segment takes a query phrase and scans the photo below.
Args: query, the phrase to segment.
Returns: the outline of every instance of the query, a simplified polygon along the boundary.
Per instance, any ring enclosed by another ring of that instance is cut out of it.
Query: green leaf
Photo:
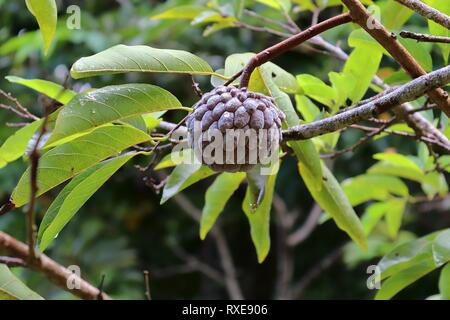
[[[290,0],[256,0],[256,1],[266,5],[275,9],[281,10],[287,12],[289,11],[291,7],[291,3]]]
[[[353,30],[350,34],[348,38],[348,44],[349,46],[354,48],[363,47],[374,51],[375,52],[382,52],[386,54],[388,54],[388,52],[369,34],[364,30],[364,29],[360,28],[359,29]]]
[[[440,196],[444,196],[447,194],[448,190],[448,186],[444,175],[438,172],[434,171],[428,173],[423,177],[421,187],[428,197],[428,198],[432,199],[435,195],[439,194]]]
[[[310,187],[319,190],[322,186],[322,173],[321,160],[312,140],[300,140],[298,141],[292,141],[288,143],[294,151],[296,156],[308,170],[314,178],[311,182]],[[265,85],[270,94],[274,99],[277,106],[286,116],[283,126],[288,128],[299,124],[300,120],[296,112],[288,95],[279,89],[270,78],[265,70],[263,70],[263,78],[265,82]],[[301,176],[302,172],[300,172]]]
[[[0,300],[43,300],[43,298],[29,288],[11,272],[7,266],[3,264],[0,264]]]
[[[30,140],[38,129],[42,123],[42,120],[37,120],[23,127],[18,130],[6,140],[0,148],[0,168],[2,168],[9,163],[14,161],[23,156],[28,146]]]
[[[25,79],[15,76],[6,76],[5,79],[12,83],[15,83],[23,85],[47,96],[63,104],[67,104],[70,100],[76,96],[76,92],[69,89],[66,89],[62,86],[53,82],[39,79]]]
[[[44,51],[46,55],[50,47],[56,31],[57,19],[57,8],[55,0],[26,0],[26,5],[29,10],[35,17],[39,25],[44,42]]]
[[[345,64],[343,70],[345,74],[350,74],[355,79],[357,79],[356,85],[351,93],[349,97],[352,102],[355,103],[359,102],[364,96],[372,80],[378,69],[382,56],[382,52],[366,46],[358,46],[353,50]]]
[[[155,167],[154,170],[161,170],[161,169],[173,167],[179,165],[183,163],[192,163],[192,161],[195,161],[195,155],[192,148],[184,148],[181,150],[177,151],[173,151],[165,156]]]
[[[441,271],[439,281],[439,287],[440,295],[442,300],[450,300],[450,263],[447,263],[443,268]]]
[[[335,89],[327,85],[321,80],[311,75],[307,74],[302,74],[297,76],[297,80],[300,87],[303,91],[305,95],[307,95],[312,98],[329,107],[333,107],[333,101],[337,101]]]
[[[129,153],[100,163],[84,171],[73,179],[69,184],[67,184],[50,206],[45,214],[39,227],[38,236],[39,247],[42,252],[46,250],[53,240],[76,213],[89,199],[113,174],[138,153]]]
[[[295,96],[296,106],[297,110],[299,111],[303,118],[306,122],[311,122],[315,120],[319,117],[321,113],[318,107],[307,97],[303,95],[297,95]]]
[[[189,19],[189,20],[193,19],[197,16],[204,11],[209,9],[207,7],[192,5],[180,5],[182,6],[177,6],[164,11],[156,15],[150,17],[150,19],[154,20],[177,19]]]
[[[142,131],[129,126],[105,126],[97,129],[83,136],[77,138],[67,143],[58,146],[44,154],[40,159],[38,170],[38,188],[37,197],[88,168],[109,157],[118,155],[123,150],[131,146],[147,141],[151,138]],[[20,207],[29,202],[30,194],[30,168],[27,169],[20,179],[10,198],[16,207]]]
[[[218,176],[208,189],[205,196],[205,204],[203,208],[200,224],[200,237],[203,241],[213,226],[219,215],[223,210],[228,200],[237,189],[245,177],[245,173],[239,172],[241,173],[223,173]]]
[[[419,42],[415,40],[402,38],[400,37],[398,40],[416,60],[424,69],[424,70],[428,72],[432,71],[433,67],[432,58],[430,52],[430,48],[429,43]]]
[[[406,203],[405,199],[394,198],[389,200],[386,202],[388,207],[385,216],[385,218],[387,225],[388,232],[390,237],[394,239],[396,238],[401,225]]]
[[[380,153],[373,155],[374,159],[382,160],[369,168],[368,173],[373,174],[387,175],[391,175],[401,177],[415,181],[422,182],[424,178],[424,175],[421,169],[414,161],[403,155],[395,153]]]
[[[214,73],[207,62],[193,54],[186,51],[165,49],[159,49],[141,45],[136,46],[116,45],[97,54],[79,59],[71,68],[71,76],[76,79],[105,74],[113,74],[131,72],[146,72],[169,73],[196,74],[201,74],[210,75]]]
[[[314,189],[312,185],[316,179],[304,165],[299,161],[299,170],[305,183],[314,199],[334,220],[337,226],[348,234],[362,249],[367,250],[367,242],[364,229],[358,217],[354,211],[349,201],[341,187],[333,175],[325,165],[322,166],[323,180],[321,190]]]
[[[195,163],[193,164],[181,164],[175,167],[168,178],[163,190],[162,197],[160,203],[161,205],[178,193],[195,183],[208,177],[215,174],[217,172],[212,171],[208,166],[203,166],[199,163]]]
[[[430,19],[428,19],[428,24],[429,30],[432,35],[450,37],[450,30],[439,24],[438,24]],[[450,1],[434,0],[426,0],[427,4],[431,6],[435,9],[447,15],[450,15]],[[441,51],[445,63],[447,66],[450,52],[450,46],[444,42],[437,44]]]
[[[258,262],[262,263],[268,255],[270,248],[270,214],[272,205],[272,201],[279,164],[277,162],[274,174],[268,176],[265,193],[262,202],[255,210],[252,206],[251,201],[251,189],[248,187],[242,206],[243,210],[248,218],[251,230],[251,237],[257,252]]]
[[[207,37],[217,32],[228,28],[235,27],[235,21],[232,19],[228,19],[230,20],[225,20],[220,22],[214,23],[210,25],[206,28],[205,29],[202,35],[205,37]],[[216,76],[218,75],[216,74],[215,74]]]
[[[379,202],[371,204],[367,207],[361,219],[361,222],[364,228],[365,234],[368,236],[372,231],[376,225],[381,219],[385,214],[388,209],[388,203],[386,202]]]
[[[380,289],[377,293],[375,297],[376,300],[386,300],[390,299],[403,289],[435,269],[436,267],[432,261],[426,260],[409,267],[392,276],[383,283]]]
[[[342,182],[342,186],[344,191],[347,195],[352,206],[356,206],[370,200],[385,200],[392,195],[407,196],[409,194],[407,186],[398,178],[389,176],[377,175],[369,175],[366,174],[347,179]]]
[[[381,279],[384,279],[400,272],[418,263],[425,261],[433,261],[432,244],[434,240],[442,231],[438,231],[428,235],[400,245],[396,247],[390,252],[382,258],[378,264],[381,274]]]
[[[441,265],[449,261],[450,261],[450,230],[445,230],[441,232],[440,232],[434,240],[432,244],[433,259],[437,265]]]
[[[379,5],[381,10],[380,14],[381,18],[381,21],[385,27],[389,30],[397,30],[401,28],[409,19],[413,15],[414,11],[403,5],[395,1],[386,1],[379,3]]]
[[[336,94],[336,107],[345,106],[347,98],[351,95],[353,90],[356,86],[357,80],[352,74],[348,73],[343,73],[329,72],[329,78],[332,85]]]
[[[57,141],[78,133],[84,132],[107,123],[138,115],[152,112],[179,108],[181,105],[177,98],[167,91],[159,87],[147,84],[124,84],[126,85],[109,86],[78,95],[65,106],[59,113],[55,124],[55,128],[47,143],[48,146]]]

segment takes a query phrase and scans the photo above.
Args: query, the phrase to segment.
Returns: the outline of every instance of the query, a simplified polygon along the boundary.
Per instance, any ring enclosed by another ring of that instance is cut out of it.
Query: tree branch
[[[357,23],[368,33],[381,44],[402,67],[414,78],[416,78],[426,74],[425,70],[419,65],[408,51],[396,40],[396,36],[391,33],[378,21],[374,18],[358,0],[342,0],[349,10],[352,18]],[[435,88],[427,93],[435,104],[450,117],[450,99],[447,93],[443,90],[439,88]],[[368,24],[369,20],[371,23],[370,27]]]
[[[327,118],[307,124],[295,126],[288,129],[283,132],[283,140],[299,140],[312,138],[317,136],[336,131],[362,120],[370,118],[387,111],[392,108],[406,102],[412,101],[416,99],[432,88],[434,88],[445,85],[450,82],[450,66],[437,70],[413,80],[410,82],[375,100],[373,100],[365,104]]]
[[[350,22],[351,18],[349,14],[345,13],[334,17],[317,24],[299,33],[264,50],[252,57],[243,70],[234,75],[231,79],[227,81],[226,85],[231,83],[242,74],[240,82],[240,87],[248,87],[248,83],[251,75],[255,68],[267,62],[292,48],[325,31],[340,25]]]
[[[97,300],[100,293],[99,289],[89,283],[83,279],[47,256],[41,253],[39,260],[33,260],[31,264],[27,263],[29,268],[35,271],[43,274],[54,283],[61,288],[83,299],[92,300]],[[24,261],[30,261],[28,246],[25,244],[5,233],[0,231],[0,249],[5,250],[8,255],[15,257]],[[68,281],[80,284],[80,289],[69,289],[67,285]],[[112,299],[106,294],[102,292],[102,299],[107,300]]]
[[[427,5],[421,1],[417,0],[394,0],[407,7],[426,18],[432,20],[437,23],[440,24],[450,30],[450,17],[447,15]],[[443,0],[446,1],[448,0]]]

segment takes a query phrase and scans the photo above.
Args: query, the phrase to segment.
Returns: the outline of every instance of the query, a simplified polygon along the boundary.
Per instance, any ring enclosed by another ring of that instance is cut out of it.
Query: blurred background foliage
[[[39,116],[44,98],[27,88],[9,83],[4,77],[9,75],[50,80],[77,89],[133,82],[140,82],[156,84],[173,92],[185,106],[191,105],[197,100],[188,76],[152,74],[109,75],[77,81],[67,78],[68,69],[78,59],[98,52],[120,43],[131,45],[143,44],[155,47],[187,50],[205,59],[216,69],[222,68],[227,55],[242,52],[256,52],[278,41],[277,37],[267,33],[237,28],[227,28],[205,36],[205,25],[191,25],[190,20],[152,20],[148,18],[173,7],[194,3],[200,5],[207,1],[146,1],[128,0],[106,1],[58,1],[59,19],[56,39],[47,56],[43,56],[40,35],[35,21],[25,7],[25,2],[0,0],[0,88],[11,93]],[[223,284],[214,282],[189,262],[186,253],[220,271],[221,262],[211,235],[202,242],[198,235],[198,224],[182,211],[191,209],[173,199],[160,207],[160,196],[146,186],[139,171],[131,163],[119,171],[83,208],[52,245],[47,254],[64,265],[80,265],[83,277],[98,285],[103,273],[106,277],[104,289],[115,298],[144,299],[143,270],[150,270],[153,299],[178,298],[229,298]],[[353,245],[346,245],[348,237],[331,222],[321,223],[303,243],[291,248],[283,245],[276,215],[272,215],[272,248],[265,263],[258,264],[248,229],[248,223],[241,209],[245,188],[241,187],[227,205],[219,221],[229,245],[245,298],[274,298],[280,272],[280,261],[287,249],[292,260],[293,282],[304,286],[298,297],[325,299],[373,298],[374,292],[366,288],[367,266],[377,263],[380,256],[392,249],[393,245],[448,226],[450,222],[450,204],[448,200],[437,203],[408,204],[405,212],[403,230],[394,238],[388,236],[382,223],[369,239],[370,251],[364,254]],[[364,144],[353,153],[344,154],[329,164],[340,181],[363,173],[376,162],[371,156],[388,148],[415,155],[419,152],[416,142],[397,137],[384,137]],[[277,181],[276,192],[289,211],[296,213],[295,229],[302,225],[314,204],[298,174],[295,159],[285,159]],[[307,73],[327,81],[329,71],[339,71],[344,63],[335,58],[309,49],[302,46],[273,61],[295,75]],[[25,269],[14,269],[34,291],[49,299],[73,298],[71,295],[52,285],[42,276]],[[27,164],[23,161],[16,161],[0,171],[0,201],[5,203]],[[425,298],[437,292],[438,272],[433,272],[397,296],[401,298]],[[22,209],[0,218],[0,229],[21,239],[25,240],[25,217]],[[205,192],[212,180],[207,178],[182,193],[197,208],[202,209]],[[349,52],[346,38],[353,26],[347,25],[329,31],[323,37]],[[321,1],[292,1],[301,6],[294,8],[296,22],[303,28],[312,22],[307,3],[322,5]],[[66,29],[66,8],[73,4],[81,7],[81,30]],[[265,16],[283,20],[281,12],[263,4],[254,4],[254,10]],[[41,197],[38,206],[38,220],[57,194],[59,187]],[[339,138],[338,147],[348,146],[362,136],[360,132],[348,130]],[[399,68],[389,59],[383,58],[379,76],[390,75]],[[418,16],[408,20],[408,30],[419,31],[426,30],[426,22]],[[321,20],[341,11],[331,1],[322,7]],[[427,46],[435,68],[445,64],[439,51]],[[0,143],[16,130],[2,124],[0,128]],[[17,122],[13,114],[1,110],[0,123]],[[208,77],[197,76],[201,88],[207,92],[211,87]],[[226,11],[233,1],[209,1]],[[418,185],[408,181],[411,194],[421,192]],[[178,121],[181,115],[171,111],[167,120]],[[246,17],[248,23],[258,23],[257,19]],[[364,211],[364,206],[357,206],[359,214]],[[345,245],[342,256],[340,249]]]

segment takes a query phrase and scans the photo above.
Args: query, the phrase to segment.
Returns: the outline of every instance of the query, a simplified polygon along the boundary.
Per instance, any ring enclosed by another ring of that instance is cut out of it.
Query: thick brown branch
[[[341,0],[347,6],[354,21],[359,24],[362,28],[381,44],[402,67],[414,78],[421,76],[426,74],[425,70],[419,65],[408,51],[397,41],[395,36],[391,33],[378,21],[374,18],[358,0]],[[447,93],[440,88],[435,88],[427,93],[435,104],[450,117],[450,99]]]
[[[28,264],[29,268],[43,274],[54,283],[61,288],[72,293],[80,298],[90,300],[97,300],[100,292],[97,288],[84,280],[82,278],[45,255],[41,253],[40,259],[32,261],[32,264]],[[9,255],[23,260],[24,261],[29,261],[29,253],[28,246],[7,234],[0,231],[0,250],[4,250]],[[69,289],[68,282],[80,284],[79,289]],[[112,299],[106,294],[102,292],[102,299],[107,300]]]
[[[440,24],[450,30],[450,17],[447,15],[427,5],[421,1],[417,0],[394,0],[416,12],[426,18],[432,20],[437,23]],[[442,1],[448,1],[444,0]]]
[[[345,112],[311,123],[293,127],[283,132],[283,138],[286,140],[294,140],[307,139],[342,129],[357,122],[374,117],[390,109],[403,103],[415,100],[426,92],[433,88],[445,85],[450,82],[450,66],[443,68],[420,77],[384,95],[361,106],[356,107]]]
[[[425,34],[409,32],[410,31],[401,31],[399,35],[403,38],[407,38],[417,40],[417,42],[426,42],[445,43],[450,43],[450,37],[440,36],[436,36]]]
[[[267,62],[292,48],[325,31],[340,25],[350,22],[351,18],[349,14],[345,13],[334,17],[317,24],[293,36],[270,47],[255,55],[247,64],[242,71],[233,76],[227,83],[231,83],[242,74],[240,82],[240,87],[247,87],[252,72],[259,66]]]

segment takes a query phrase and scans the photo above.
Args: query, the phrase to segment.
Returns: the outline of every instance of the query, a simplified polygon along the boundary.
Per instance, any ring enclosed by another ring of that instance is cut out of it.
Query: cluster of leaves
[[[29,87],[60,102],[63,106],[48,117],[47,130],[52,133],[41,149],[43,153],[38,170],[39,196],[65,182],[70,180],[47,210],[38,232],[39,249],[44,251],[87,200],[123,165],[136,156],[148,156],[152,152],[128,151],[130,147],[144,143],[154,144],[151,134],[166,110],[187,110],[174,95],[162,88],[152,85],[134,83],[110,86],[77,93],[51,82],[38,79],[25,79],[9,76],[8,81]],[[430,198],[447,194],[448,188],[443,173],[436,171],[435,159],[424,145],[420,145],[417,157],[407,156],[394,152],[377,154],[373,157],[379,161],[364,174],[346,180],[340,184],[320,158],[319,154],[333,152],[341,134],[337,132],[310,140],[289,142],[298,162],[299,173],[313,198],[334,221],[363,249],[367,249],[367,239],[378,225],[381,229],[385,227],[389,236],[394,239],[398,236],[403,216],[408,204],[415,201],[403,179],[420,183],[424,193]],[[273,63],[268,63],[256,69],[250,80],[249,89],[273,97],[277,105],[287,116],[284,127],[290,127],[303,122],[309,122],[335,114],[350,101],[357,104],[370,88],[376,92],[383,90],[371,83],[374,75],[379,74],[382,57],[388,54],[361,29],[356,29],[348,36],[348,44],[353,50],[341,71],[328,73],[329,84],[311,74],[293,75]],[[91,56],[80,59],[72,67],[71,74],[74,79],[103,75],[133,72],[189,74],[210,76],[212,85],[217,86],[242,68],[251,57],[252,53],[233,54],[226,58],[224,67],[215,71],[206,61],[191,53],[179,50],[158,49],[146,46],[117,45]],[[260,178],[253,173],[221,173],[207,190],[200,226],[200,237],[204,239],[237,188],[247,178],[248,185],[242,208],[248,219],[259,262],[264,261],[270,249],[270,214],[278,167],[272,176]],[[443,266],[450,260],[448,230],[439,232],[401,245],[381,260],[382,279],[387,279],[377,297],[390,298],[409,284],[434,269]],[[151,19],[190,19],[193,25],[207,25],[205,36],[226,28],[237,27],[244,8],[243,1],[211,1],[205,6],[179,6],[156,15]],[[161,204],[196,182],[216,174],[202,165],[176,164],[170,155],[160,162],[156,169],[174,167],[163,190]],[[0,168],[23,156],[44,120],[38,120],[17,131],[0,148]],[[53,1],[29,1],[27,5],[37,20],[43,35],[45,53],[49,50],[56,27],[56,7]],[[411,17],[412,12],[391,1],[380,1],[383,23],[392,30],[398,30]],[[321,7],[340,5],[340,1],[256,1],[277,11],[287,13],[298,8],[302,10],[314,10],[317,5]],[[419,44],[409,40],[400,40],[426,70],[432,70],[431,46]],[[24,206],[30,199],[30,171],[26,169],[10,199],[16,207]],[[384,70],[386,83],[396,84],[408,81],[408,77],[402,70]],[[441,274],[441,298],[448,297],[449,268],[447,263]],[[258,187],[253,180],[262,181],[265,186],[264,196],[255,209],[254,192]],[[360,221],[352,207],[368,204]],[[442,35],[443,31],[430,22],[430,33]],[[446,64],[449,48],[440,46]],[[395,130],[410,132],[405,125],[396,125]],[[440,157],[441,166],[448,169],[446,157]],[[401,19],[391,13],[401,8]],[[448,119],[443,116],[442,125],[447,128]],[[295,108],[288,94],[295,95]],[[442,6],[442,10],[447,13],[449,8]],[[384,217],[385,225],[379,222]]]

